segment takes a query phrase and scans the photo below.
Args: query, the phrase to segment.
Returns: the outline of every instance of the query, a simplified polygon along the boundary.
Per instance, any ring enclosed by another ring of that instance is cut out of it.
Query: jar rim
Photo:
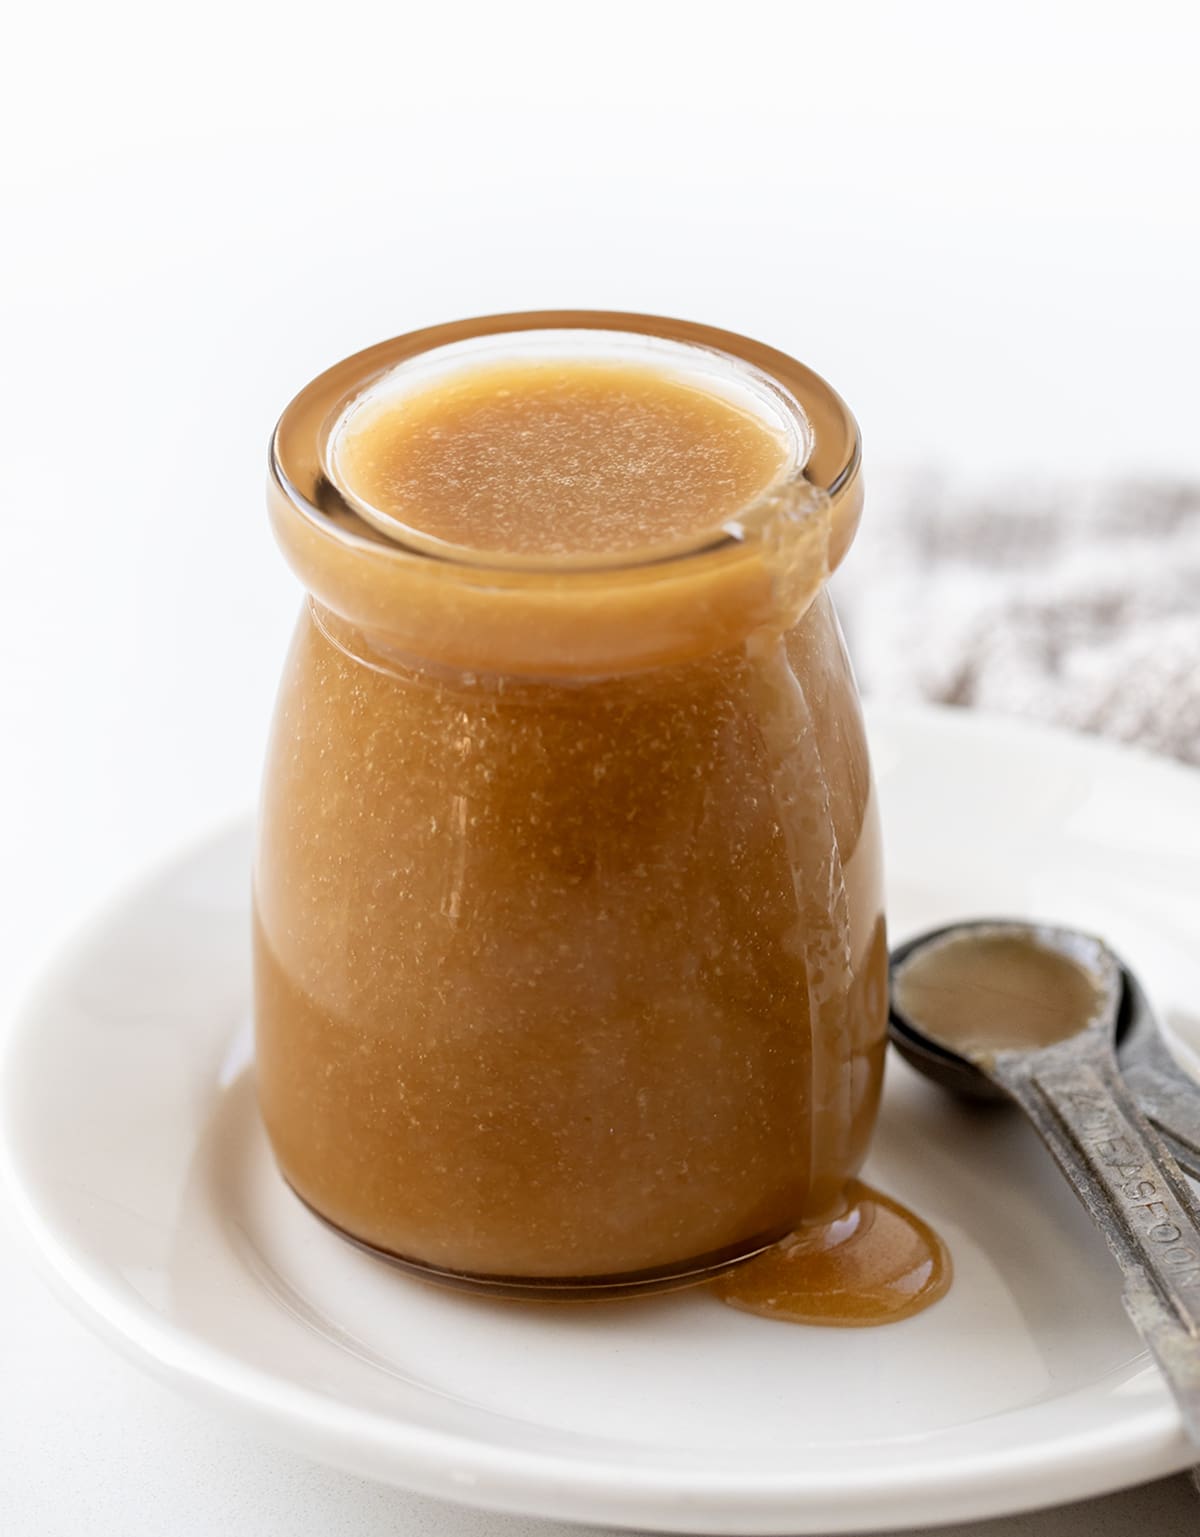
[[[848,494],[860,474],[861,446],[857,423],[841,398],[819,375],[785,354],[735,333],[667,317],[612,311],[563,311],[501,313],[430,327],[402,335],[356,353],[318,375],[287,405],[270,439],[269,471],[273,486],[288,506],[315,530],[373,558],[436,563],[446,576],[456,569],[477,580],[492,573],[511,581],[615,576],[743,550],[777,510],[781,489],[790,486],[818,493],[833,503],[834,534],[829,567],[835,567],[853,535],[861,498]],[[356,402],[404,364],[460,343],[532,332],[582,332],[618,333],[631,338],[682,344],[746,366],[790,399],[808,426],[807,450],[784,481],[776,481],[733,517],[710,529],[660,544],[599,554],[513,554],[449,543],[397,526],[385,532],[365,518],[329,472],[329,449],[332,433]],[[839,520],[836,510],[844,502],[847,516]]]

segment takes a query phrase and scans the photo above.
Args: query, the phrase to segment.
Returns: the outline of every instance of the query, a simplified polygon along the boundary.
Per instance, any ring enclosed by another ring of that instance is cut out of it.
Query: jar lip
[[[291,507],[308,523],[345,546],[381,558],[432,563],[479,578],[492,571],[508,580],[617,575],[745,549],[770,522],[790,488],[793,507],[816,492],[836,503],[856,479],[862,457],[857,424],[843,401],[822,378],[789,356],[735,333],[666,317],[611,311],[534,311],[484,316],[407,333],[354,354],[320,374],[295,396],[280,417],[270,442],[270,477]],[[721,357],[758,375],[798,411],[808,441],[791,470],[720,525],[662,543],[607,553],[517,554],[450,543],[390,521],[386,533],[376,520],[368,518],[330,474],[328,452],[332,433],[359,401],[405,364],[466,343],[530,332],[593,332],[677,344]]]

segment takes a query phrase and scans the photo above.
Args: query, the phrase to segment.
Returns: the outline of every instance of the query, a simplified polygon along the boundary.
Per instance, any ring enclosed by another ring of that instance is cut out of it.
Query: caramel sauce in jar
[[[406,336],[336,366],[296,397],[275,433],[269,503],[278,540],[309,593],[286,665],[266,763],[254,881],[257,1078],[262,1111],[280,1169],[302,1199],[345,1235],[432,1278],[518,1296],[613,1296],[713,1276],[836,1206],[863,1161],[877,1111],[886,1034],[887,962],[877,810],[856,691],[825,581],[851,540],[861,507],[857,431],[837,395],[798,363],[742,338],[678,322],[575,312],[493,318]]]

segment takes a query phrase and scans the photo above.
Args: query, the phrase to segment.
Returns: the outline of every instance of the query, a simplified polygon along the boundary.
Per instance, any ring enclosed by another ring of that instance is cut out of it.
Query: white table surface
[[[267,535],[261,504],[266,433],[288,396],[323,365],[382,336],[460,314],[567,303],[687,314],[767,337],[825,371],[861,414],[877,483],[891,464],[935,464],[965,474],[1200,473],[1193,363],[1200,350],[1200,227],[1189,194],[1198,152],[1192,81],[1200,21],[1189,5],[1146,4],[1128,29],[1125,7],[1015,3],[990,23],[957,4],[739,7],[606,5],[601,26],[592,9],[528,4],[433,7],[212,4],[194,13],[124,0],[100,7],[23,7],[8,28],[0,123],[0,330],[4,513],[0,570],[0,1024],[76,922],[146,864],[252,801],[267,713],[297,594]],[[467,1512],[347,1477],[255,1440],[157,1387],[89,1337],[34,1276],[0,1196],[0,1531],[6,1537],[239,1533],[306,1537],[550,1533],[546,1525]],[[968,1529],[983,1535],[1171,1537],[1198,1516],[1190,1488],[1179,1478],[1087,1505]]]

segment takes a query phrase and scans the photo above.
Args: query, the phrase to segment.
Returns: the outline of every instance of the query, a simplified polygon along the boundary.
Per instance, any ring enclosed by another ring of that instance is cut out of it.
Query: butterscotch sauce
[[[695,371],[594,358],[482,361],[433,376],[415,351],[418,385],[362,394],[381,364],[343,364],[300,396],[280,425],[271,507],[279,539],[309,592],[283,679],[266,768],[255,876],[256,1075],[265,1123],[282,1172],[307,1203],[348,1236],[432,1274],[495,1290],[612,1295],[719,1270],[829,1208],[861,1166],[877,1112],[886,1039],[887,953],[877,812],[857,694],[823,578],[858,518],[857,450],[844,408],[815,377],[779,358],[779,373],[827,434],[812,451],[833,492],[801,477],[803,427],[731,388],[705,384],[711,351],[671,343]],[[784,496],[729,540],[706,540],[775,482],[791,455]],[[446,546],[429,553],[406,530]],[[333,453],[320,439],[339,420]]]
[[[918,947],[897,968],[892,982],[895,1007],[921,1032],[964,1055],[1039,1048],[1064,1040],[1086,1028],[1101,1000],[1096,984],[1085,969],[1065,955],[1030,936],[967,930]]]
[[[856,1180],[846,1187],[843,1207],[835,1217],[806,1224],[774,1247],[733,1270],[711,1286],[720,1300],[738,1309],[787,1322],[832,1327],[862,1327],[897,1322],[924,1310],[946,1294],[954,1276],[950,1253],[941,1239],[925,1222],[890,1197]]]
[[[768,422],[719,395],[650,365],[579,360],[506,362],[465,371],[399,400],[368,404],[355,412],[335,448],[340,478],[361,503],[433,538],[477,550],[530,555],[575,555],[637,549],[717,527],[772,484],[787,464],[788,443]]]

